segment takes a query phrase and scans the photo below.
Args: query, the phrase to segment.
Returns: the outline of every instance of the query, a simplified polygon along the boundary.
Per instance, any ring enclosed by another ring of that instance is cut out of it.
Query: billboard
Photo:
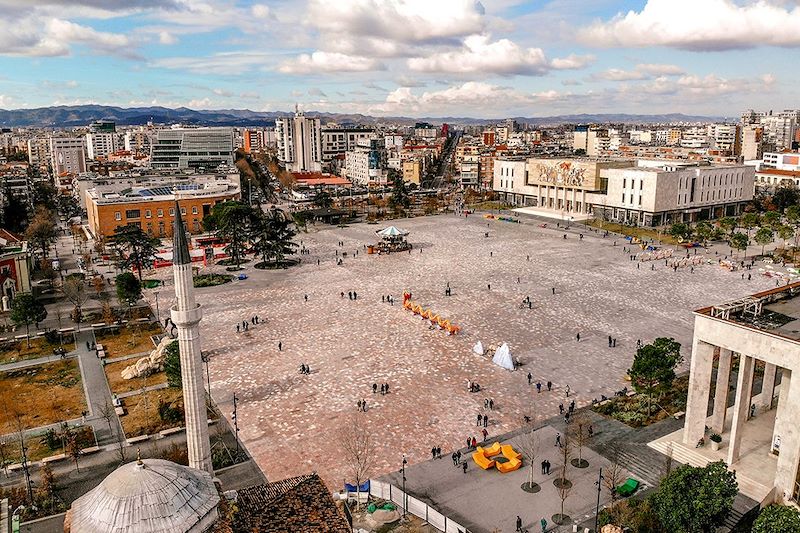
[[[595,189],[597,184],[598,166],[595,161],[584,161],[549,159],[530,159],[528,163],[528,185],[545,185],[574,188]]]

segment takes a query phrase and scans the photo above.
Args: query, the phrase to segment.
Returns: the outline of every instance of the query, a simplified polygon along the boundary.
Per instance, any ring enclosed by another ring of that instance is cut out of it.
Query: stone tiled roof
[[[328,489],[317,474],[310,474],[238,490],[236,507],[238,509],[234,518],[234,531],[277,533],[291,532],[304,533],[347,533],[351,531],[347,521],[334,502]]]

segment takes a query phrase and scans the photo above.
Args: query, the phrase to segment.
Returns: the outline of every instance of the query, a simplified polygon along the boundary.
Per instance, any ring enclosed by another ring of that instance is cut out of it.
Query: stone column
[[[771,409],[771,405],[774,392],[774,387],[777,369],[776,365],[769,363],[765,363],[764,374],[762,384],[762,391],[757,405],[765,410]]]
[[[743,354],[740,354],[737,381],[736,397],[733,412],[733,417],[730,435],[730,441],[728,449],[727,464],[732,465],[738,461],[739,457],[742,433],[743,427],[747,420],[751,397],[754,359]]]
[[[777,499],[786,502],[791,498],[797,474],[798,466],[800,462],[800,412],[797,408],[800,403],[800,381],[792,379],[792,372],[784,368],[782,374],[781,390],[776,421],[776,432],[781,430],[779,434],[781,443],[776,471],[775,484]]]
[[[716,384],[711,427],[713,430],[721,435],[724,430],[727,412],[732,352],[724,348],[720,348],[719,361],[716,380]]]
[[[693,343],[692,356],[690,366],[689,384],[683,440],[684,445],[694,447],[699,440],[704,436],[710,390],[710,384],[714,350],[714,346],[699,340],[695,337]]]

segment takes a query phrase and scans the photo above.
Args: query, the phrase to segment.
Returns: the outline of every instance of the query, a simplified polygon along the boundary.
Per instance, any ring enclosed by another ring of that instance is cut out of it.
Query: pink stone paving
[[[363,417],[372,429],[378,455],[371,475],[377,476],[398,468],[404,452],[412,463],[429,458],[432,445],[448,453],[472,436],[481,439],[475,420],[487,396],[494,399],[494,411],[488,411],[490,436],[519,428],[525,415],[551,416],[557,413],[568,384],[579,407],[622,387],[638,338],[646,342],[659,335],[678,338],[688,360],[693,318],[690,310],[774,286],[774,281],[753,273],[751,282],[711,264],[674,272],[658,262],[653,272],[647,262],[639,270],[622,250],[623,243],[589,231],[582,242],[573,227],[565,241],[560,230],[539,228],[536,222],[521,224],[490,222],[478,217],[439,216],[392,222],[411,232],[412,254],[366,255],[362,245],[375,242],[374,231],[385,226],[360,224],[345,228],[326,227],[298,236],[312,253],[302,256],[303,264],[284,271],[258,271],[247,265],[248,280],[197,291],[205,312],[201,327],[204,352],[211,353],[211,394],[229,419],[234,391],[238,397],[241,438],[271,481],[316,470],[334,489],[348,477],[336,436],[351,415]],[[448,336],[401,308],[402,293],[412,291],[413,300],[462,326],[461,335]],[[478,339],[486,346],[507,342],[523,367],[512,373],[471,351]],[[526,383],[528,371],[537,380],[554,382],[553,392],[539,394]],[[267,322],[236,334],[236,324],[255,315]],[[371,383],[390,383],[390,395],[372,394]],[[479,382],[485,390],[473,395],[467,391],[467,380]],[[349,253],[342,266],[335,265],[335,251]],[[533,310],[519,308],[525,295],[533,299]],[[367,400],[367,413],[357,413],[357,400]],[[380,302],[382,294],[395,297],[395,306]],[[302,362],[311,366],[311,376],[298,373]],[[617,348],[607,348],[607,335],[618,338]],[[349,301],[347,291],[357,291],[357,301]],[[443,295],[449,281],[453,296]]]

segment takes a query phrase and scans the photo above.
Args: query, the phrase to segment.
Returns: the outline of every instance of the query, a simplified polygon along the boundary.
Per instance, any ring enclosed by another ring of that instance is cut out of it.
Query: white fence
[[[445,533],[470,533],[468,529],[442,514],[422,501],[409,495],[405,495],[402,490],[390,484],[374,480],[370,480],[370,495],[374,497],[383,499],[394,503],[401,509],[405,508],[404,498],[407,502],[407,512],[408,512],[424,520],[429,524],[439,530]]]

